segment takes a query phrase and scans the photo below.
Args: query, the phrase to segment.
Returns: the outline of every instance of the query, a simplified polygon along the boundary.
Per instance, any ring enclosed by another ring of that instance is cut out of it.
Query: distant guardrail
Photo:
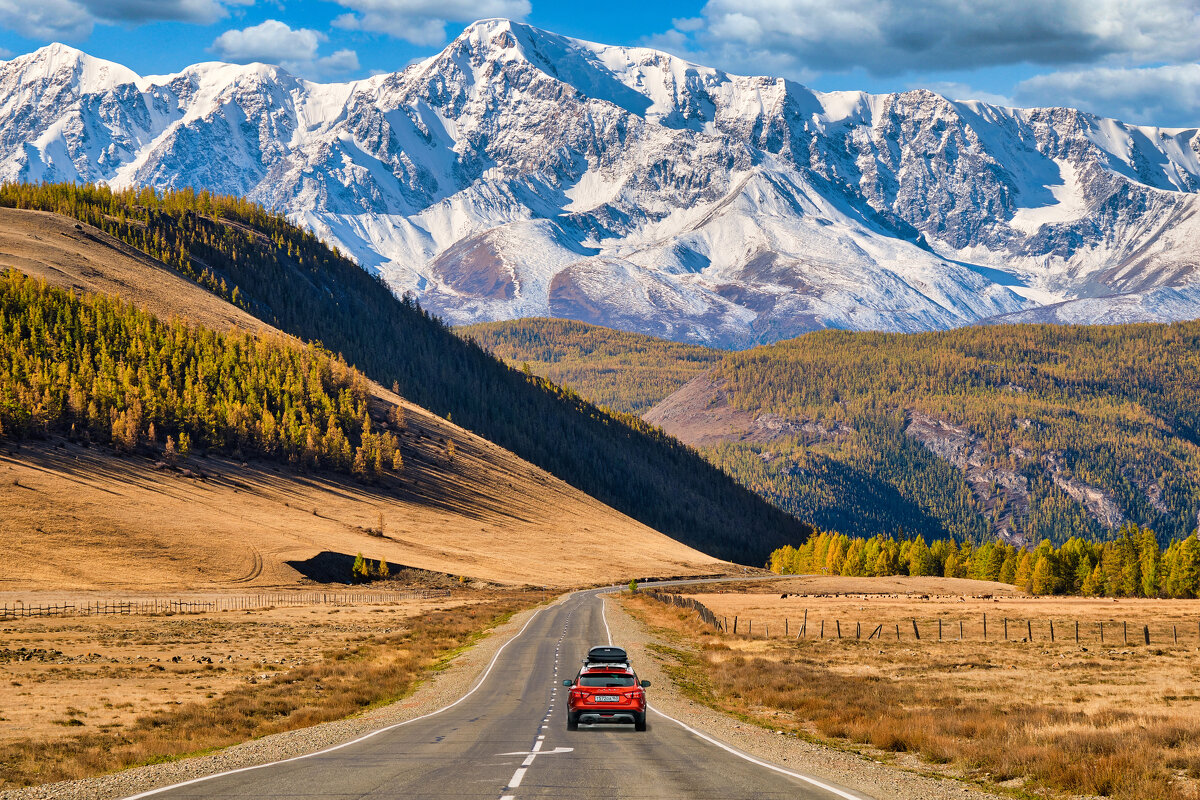
[[[47,603],[43,602],[27,604],[19,600],[11,603],[0,603],[0,620],[31,617],[114,615],[146,615],[176,613],[194,613],[318,605],[351,605],[398,602],[405,600],[450,597],[451,593],[447,588],[396,592],[335,592],[272,593],[221,596],[203,600],[175,599],[161,598]]]

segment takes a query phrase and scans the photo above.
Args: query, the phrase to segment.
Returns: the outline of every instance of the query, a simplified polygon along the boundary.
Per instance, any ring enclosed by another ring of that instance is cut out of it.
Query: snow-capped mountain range
[[[437,55],[395,73],[343,84],[312,84],[274,66],[204,63],[170,76],[142,76],[57,43],[0,64],[0,179],[202,188],[244,195],[290,216],[453,323],[543,315],[573,318],[678,339],[741,347],[821,327],[917,331],[995,320],[1108,322],[1200,318],[1200,132],[1129,125],[1066,108],[1016,109],[949,100],[924,90],[885,95],[816,92],[783,78],[733,76],[650,49],[607,46],[574,40],[505,19],[474,23]]]

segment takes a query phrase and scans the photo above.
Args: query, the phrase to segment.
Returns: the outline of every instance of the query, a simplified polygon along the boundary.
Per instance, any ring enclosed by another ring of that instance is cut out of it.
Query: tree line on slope
[[[1164,550],[1153,530],[1130,523],[1123,525],[1115,537],[1102,543],[1073,537],[1057,547],[1045,539],[1035,548],[1018,548],[997,540],[976,546],[969,542],[959,544],[951,539],[938,539],[928,543],[922,535],[900,540],[879,535],[868,539],[824,532],[816,533],[800,546],[785,546],[771,553],[767,567],[777,574],[816,574],[873,577],[907,575],[973,579],[1006,583],[1036,595],[1064,594],[1086,596],[1200,598],[1200,540],[1195,531],[1185,539],[1173,539]]]
[[[880,421],[891,415],[918,412],[965,428],[990,457],[983,468],[1009,471],[1025,477],[1031,492],[1029,513],[1015,521],[1030,542],[1047,536],[1060,543],[1074,535],[1108,536],[1060,486],[1074,480],[1107,493],[1128,520],[1155,527],[1165,539],[1186,537],[1196,526],[1200,507],[1200,321],[1166,325],[1084,326],[1028,325],[966,328],[936,333],[908,335],[822,331],[784,342],[728,355],[713,371],[736,408],[848,426],[861,433],[826,445],[822,452],[846,465],[862,465],[864,449],[872,460],[892,461],[915,446],[904,426]],[[777,450],[790,456],[799,454],[785,442]],[[909,487],[904,495],[927,503]],[[979,506],[980,513],[1004,512]]]
[[[641,415],[662,399],[716,364],[724,355],[723,351],[563,319],[527,318],[518,320],[473,324],[455,329],[461,335],[474,340],[495,356],[514,366],[572,388],[593,403],[625,413]]]
[[[384,283],[282,217],[244,200],[191,191],[112,190],[104,186],[6,184],[0,188],[0,205],[56,212],[82,220],[138,248],[173,254],[167,263],[188,275],[212,275],[206,286],[225,284],[231,299],[265,321],[304,340],[319,342],[383,385],[394,385],[402,395],[523,457],[597,499],[678,540],[719,557],[760,563],[775,546],[805,537],[810,527],[757,497],[688,448],[635,417],[601,410],[573,391],[507,366],[472,341],[464,341],[408,298],[396,298]]]
[[[10,269],[0,275],[0,435],[19,437],[63,433],[130,451],[146,445],[185,457],[193,446],[244,457],[255,456],[286,461],[300,468],[326,468],[372,478],[403,468],[397,435],[373,424],[368,408],[367,378],[316,345],[301,346],[278,337],[259,338],[239,333],[220,333],[174,321],[169,323],[103,294],[81,298]]]

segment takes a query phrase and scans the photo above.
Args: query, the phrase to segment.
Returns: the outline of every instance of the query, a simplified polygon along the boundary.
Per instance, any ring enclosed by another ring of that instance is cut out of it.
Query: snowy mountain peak
[[[439,54],[400,72],[346,84],[312,84],[271,65],[197,64],[173,75],[144,77],[59,44],[0,64],[0,179],[105,181],[114,185],[193,186],[247,196],[289,214],[452,322],[544,315],[569,317],[675,338],[742,346],[822,327],[928,330],[998,318],[1092,321],[1200,317],[1200,133],[1133,126],[1068,109],[1015,109],[948,99],[922,89],[887,95],[815,91],[777,77],[732,75],[647,48],[616,47],[573,39],[504,18],[472,23]]]
[[[10,68],[16,67],[20,79],[28,83],[44,82],[69,83],[79,94],[109,91],[122,84],[134,83],[140,78],[135,72],[119,64],[93,57],[73,47],[59,43],[51,43],[31,53],[16,57],[5,65]]]

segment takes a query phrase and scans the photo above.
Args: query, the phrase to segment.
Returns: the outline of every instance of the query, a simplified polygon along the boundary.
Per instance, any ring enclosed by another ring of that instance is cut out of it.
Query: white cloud
[[[25,0],[0,0],[0,26],[15,32],[26,38],[41,40],[52,39],[64,39],[77,40],[86,38],[91,32],[96,19],[83,6],[73,0],[42,0],[36,3]]]
[[[224,59],[238,63],[260,62],[276,64],[293,73],[314,79],[354,72],[360,67],[356,51],[348,49],[339,50],[328,56],[318,57],[320,45],[329,37],[315,30],[302,28],[294,29],[280,20],[267,20],[259,24],[243,29],[227,30],[215,39],[210,49]]]
[[[860,67],[875,75],[893,75],[922,70],[949,70],[1024,63],[1062,65],[1103,63],[1125,66],[1139,63],[1190,60],[1200,57],[1200,20],[1196,0],[874,0],[709,0],[702,10],[702,26],[690,18],[670,30],[687,40],[688,50],[705,54],[730,69],[762,73],[762,57],[795,70],[845,71]]]
[[[328,56],[320,58],[315,62],[316,74],[323,75],[352,73],[361,69],[356,51],[348,49],[341,49]]]
[[[0,60],[6,60],[11,59],[13,55],[12,51],[7,50],[6,48],[0,47]]]
[[[334,19],[334,26],[346,29],[379,32],[422,46],[434,46],[446,41],[445,26],[451,22],[470,22],[480,18],[499,17],[522,19],[531,12],[530,0],[334,0],[351,11]]]
[[[1018,83],[1014,92],[1014,99],[1022,105],[1055,106],[1069,106],[1134,123],[1189,127],[1200,127],[1200,63],[1137,68],[1110,68],[1104,67],[1075,71],[1065,71],[1036,76]]]
[[[292,29],[287,24],[277,20],[267,20],[260,24],[239,30],[229,30],[221,34],[212,44],[212,50],[223,58],[240,63],[259,61],[270,63],[278,63],[286,61],[299,62],[309,62],[315,59],[323,35],[312,29]]]
[[[125,24],[139,24],[154,21],[167,20],[209,24],[228,16],[228,7],[251,5],[255,0],[0,0],[0,26],[32,39],[87,39],[96,23]]]

